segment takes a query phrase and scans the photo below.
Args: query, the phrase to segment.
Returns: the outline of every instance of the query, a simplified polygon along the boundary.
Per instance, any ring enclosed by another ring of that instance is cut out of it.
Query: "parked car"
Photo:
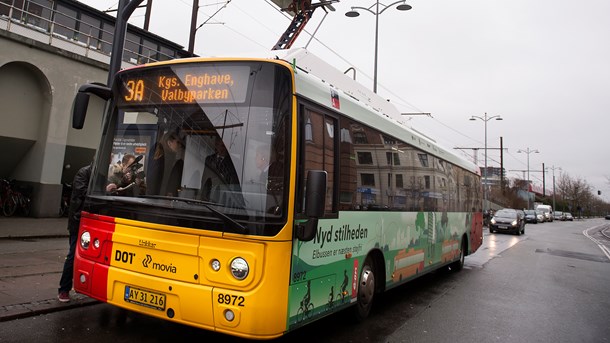
[[[554,211],[553,214],[553,220],[559,220],[563,221],[565,220],[564,213],[561,211]]]
[[[544,213],[540,210],[535,210],[537,215],[537,218],[539,223],[543,223],[545,220]]]
[[[605,216],[606,221],[607,220],[610,220],[610,214],[609,214]]]
[[[525,222],[528,223],[533,223],[537,224],[539,221],[537,212],[534,210],[525,210]]]
[[[524,212],[520,210],[510,209],[502,209],[497,211],[491,220],[490,219],[489,229],[491,233],[498,231],[499,232],[511,232],[515,234],[519,235],[525,232],[525,217]]]
[[[567,212],[564,212],[564,217],[565,219],[563,220],[569,221],[573,221],[574,219],[571,213]]]

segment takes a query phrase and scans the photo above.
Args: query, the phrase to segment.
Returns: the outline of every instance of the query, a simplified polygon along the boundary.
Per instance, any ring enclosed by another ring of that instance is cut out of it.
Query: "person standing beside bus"
[[[73,285],[73,270],[75,249],[83,206],[90,178],[93,162],[90,165],[80,168],[73,179],[69,210],[68,211],[68,218],[69,244],[69,251],[65,260],[62,274],[60,280],[58,291],[58,300],[61,302],[70,302],[70,297],[69,293]]]

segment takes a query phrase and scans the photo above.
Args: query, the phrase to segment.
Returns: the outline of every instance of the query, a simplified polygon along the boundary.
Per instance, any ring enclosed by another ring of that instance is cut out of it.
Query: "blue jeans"
[[[76,243],[78,235],[78,230],[70,230],[69,241],[69,251],[66,257],[64,264],[62,275],[60,280],[58,292],[68,292],[72,289],[73,285],[74,256],[75,254]]]

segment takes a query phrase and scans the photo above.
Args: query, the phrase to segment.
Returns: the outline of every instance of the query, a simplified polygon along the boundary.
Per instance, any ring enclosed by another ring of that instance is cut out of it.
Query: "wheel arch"
[[[464,256],[469,256],[472,248],[472,243],[468,234],[468,233],[465,232],[462,236],[462,246],[465,242],[466,246],[466,248],[464,252]]]
[[[364,261],[370,257],[373,262],[375,272],[376,276],[375,281],[375,287],[376,293],[381,293],[385,291],[386,270],[385,269],[385,260],[383,252],[379,249],[372,249],[367,255]]]

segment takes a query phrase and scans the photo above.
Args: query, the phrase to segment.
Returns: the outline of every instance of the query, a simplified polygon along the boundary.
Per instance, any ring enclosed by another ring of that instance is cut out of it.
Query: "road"
[[[466,258],[465,269],[458,273],[440,272],[427,275],[404,286],[390,291],[378,299],[370,317],[363,323],[355,322],[347,311],[335,314],[289,334],[275,342],[431,342],[610,342],[610,261],[602,247],[610,248],[610,240],[600,233],[610,226],[610,221],[598,220],[527,224],[525,236],[485,233],[484,246],[475,254]],[[124,311],[105,304],[98,304],[29,318],[0,323],[0,342],[46,341],[59,342],[72,342],[76,339],[91,342],[182,341],[241,342],[241,340]]]

